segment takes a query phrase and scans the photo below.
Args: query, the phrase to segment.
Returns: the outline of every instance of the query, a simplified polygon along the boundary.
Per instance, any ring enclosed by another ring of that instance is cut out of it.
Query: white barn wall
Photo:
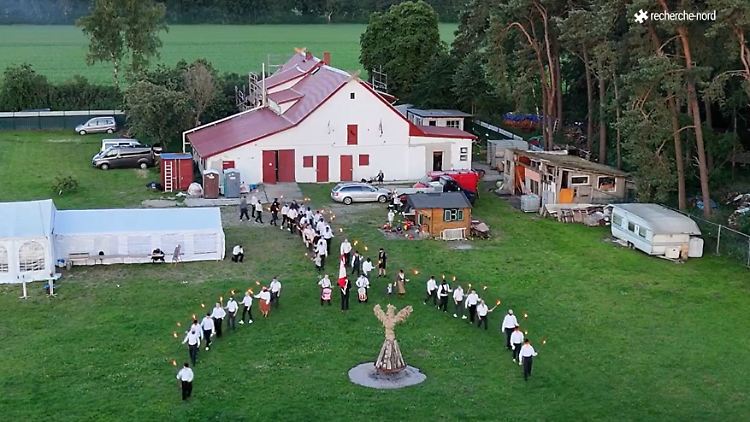
[[[262,150],[295,149],[295,176],[298,182],[316,182],[316,168],[303,168],[303,156],[329,155],[329,181],[340,181],[340,155],[353,155],[353,180],[375,176],[381,169],[387,178],[400,180],[415,179],[423,175],[424,165],[414,164],[409,151],[409,126],[407,121],[376,97],[358,81],[353,79],[297,126],[260,140],[208,158],[208,167],[220,170],[222,161],[234,160],[244,183],[253,184],[262,182]],[[347,145],[347,124],[358,124],[358,145]],[[370,166],[359,167],[359,154],[370,154]],[[350,99],[351,92],[355,93],[355,100]],[[383,132],[381,136],[380,131],[381,121]],[[314,166],[318,164],[314,158]]]

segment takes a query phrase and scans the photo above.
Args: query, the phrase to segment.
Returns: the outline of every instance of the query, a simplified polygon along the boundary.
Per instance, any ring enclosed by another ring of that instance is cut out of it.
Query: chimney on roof
[[[305,54],[305,59],[308,60],[312,59],[313,56],[311,52],[310,51],[306,51]]]
[[[327,51],[326,51],[324,52],[323,53],[323,60],[322,60],[324,64],[330,66],[331,64],[331,53]]]

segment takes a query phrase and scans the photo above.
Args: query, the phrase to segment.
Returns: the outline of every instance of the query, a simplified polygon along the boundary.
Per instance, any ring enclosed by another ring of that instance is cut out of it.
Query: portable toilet
[[[203,197],[209,199],[218,199],[220,192],[220,173],[216,170],[208,169],[203,172]]]
[[[229,169],[224,169],[224,196],[227,198],[240,198],[240,186],[241,184],[239,171],[233,168]]]
[[[162,153],[160,156],[161,180],[165,192],[182,191],[186,191],[193,181],[193,162],[191,154],[179,153]]]

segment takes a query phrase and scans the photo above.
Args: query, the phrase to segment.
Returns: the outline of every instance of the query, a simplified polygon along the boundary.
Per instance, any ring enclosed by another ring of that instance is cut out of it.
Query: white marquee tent
[[[48,280],[55,277],[54,258],[52,239],[56,210],[52,200],[43,200],[39,201],[17,202],[0,203],[0,283],[20,283],[24,281]]]
[[[76,264],[88,264],[141,263],[150,262],[151,251],[158,248],[165,252],[167,261],[171,259],[175,247],[180,244],[182,261],[221,260],[225,256],[225,241],[219,208],[120,209],[82,210],[58,211],[52,200],[0,203],[0,283],[16,283],[46,280],[59,277],[55,272],[55,264],[59,261],[68,261],[72,255],[77,256]]]
[[[114,209],[58,211],[55,222],[54,235],[54,246],[57,259],[66,260],[72,254],[87,254],[92,258],[84,261],[88,264],[141,263],[150,262],[151,251],[158,248],[165,252],[167,261],[169,261],[175,248],[179,243],[181,250],[181,260],[186,261],[219,260],[224,258],[225,242],[219,208],[165,208],[163,209]]]

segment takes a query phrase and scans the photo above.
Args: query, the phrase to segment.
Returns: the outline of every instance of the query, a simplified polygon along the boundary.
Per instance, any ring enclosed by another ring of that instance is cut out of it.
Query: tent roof
[[[407,202],[410,207],[417,209],[432,209],[437,208],[441,209],[464,208],[471,208],[471,204],[462,192],[439,192],[437,193],[420,193],[407,195]]]
[[[56,211],[53,201],[50,199],[45,200],[18,202],[4,202],[0,203],[0,234],[0,238],[25,238],[45,236],[51,235]]]
[[[144,209],[107,209],[58,211],[55,226],[55,233],[61,235],[106,234],[129,232],[133,233],[144,232],[203,231],[222,230],[220,211],[217,207],[210,208],[166,208]]]
[[[701,231],[696,222],[690,218],[682,214],[657,204],[645,203],[629,203],[625,204],[613,204],[614,209],[619,208],[629,212],[639,217],[647,222],[655,234],[683,234],[700,235]]]

